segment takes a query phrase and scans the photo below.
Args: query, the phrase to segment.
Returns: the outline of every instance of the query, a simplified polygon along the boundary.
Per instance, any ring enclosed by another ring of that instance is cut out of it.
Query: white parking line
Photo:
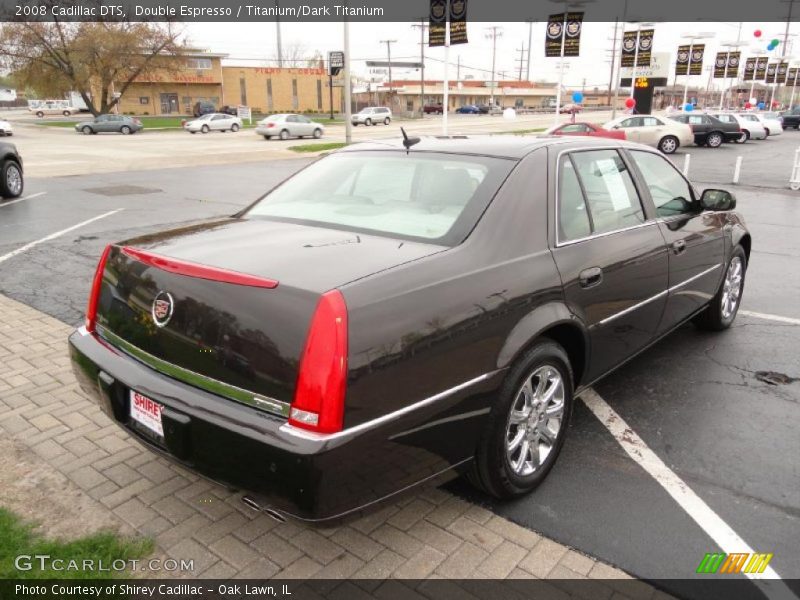
[[[27,200],[37,197],[41,196],[47,193],[45,190],[41,192],[36,193],[8,202],[0,203],[0,208],[8,206]]]
[[[744,310],[740,310],[739,314],[746,316],[790,324],[795,325],[800,325],[800,319],[765,313]]]
[[[40,244],[57,238],[67,233],[96,221],[112,215],[125,209],[117,209],[100,215],[87,220],[34,241],[27,244],[7,254],[0,256],[0,263],[1,263],[22,253]]]
[[[591,388],[581,394],[583,402],[609,431],[629,456],[654,478],[681,507],[718,545],[724,553],[754,553],[753,549],[682,480],[658,457],[618,414]],[[758,586],[769,598],[792,599],[797,598],[769,565],[762,574],[745,574],[748,578],[763,580],[758,582]]]

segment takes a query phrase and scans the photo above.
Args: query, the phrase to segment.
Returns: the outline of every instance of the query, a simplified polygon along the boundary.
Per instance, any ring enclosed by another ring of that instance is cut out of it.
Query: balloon
[[[572,94],[572,99],[574,103],[578,104],[582,103],[584,99],[584,95],[580,92],[577,91]]]
[[[767,50],[770,51],[774,50],[776,46],[771,43],[767,46]]]
[[[625,100],[625,104],[626,108],[631,108],[635,107],[636,103],[636,99],[630,97]]]
[[[754,106],[756,105],[758,101],[757,98],[753,97],[752,96],[749,100],[749,103]]]
[[[770,43],[775,47],[777,47],[779,44],[779,40],[777,39],[772,39]]]
[[[765,103],[762,101],[757,104],[757,108],[760,110],[763,110],[765,107]]]
[[[754,32],[754,37],[759,38],[761,37],[762,33],[763,32],[759,29],[756,29]]]
[[[693,111],[694,109],[694,107],[692,103],[686,103],[684,106],[684,111],[689,112]]]
[[[751,102],[745,102],[744,107],[744,108],[749,110],[750,108],[751,110],[752,106]]]
[[[510,107],[503,110],[503,114],[502,115],[505,120],[514,120],[516,117],[516,111],[512,108]]]

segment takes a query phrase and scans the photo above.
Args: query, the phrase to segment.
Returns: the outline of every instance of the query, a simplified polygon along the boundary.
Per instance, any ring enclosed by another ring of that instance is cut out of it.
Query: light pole
[[[727,50],[729,54],[732,49],[737,50],[742,47],[749,45],[749,43],[736,40],[736,42],[725,42],[722,44]],[[728,78],[724,76],[723,81],[723,88],[721,94],[720,101],[720,105],[719,109],[722,110],[724,106],[725,99],[726,93],[726,82]],[[724,74],[727,75],[727,61],[729,60],[726,56],[726,65]],[[739,67],[737,64],[737,77]]]
[[[502,36],[503,32],[501,26],[492,26],[487,28],[485,36],[488,39],[492,39],[492,62],[491,77],[490,100],[490,104],[494,104],[495,71],[496,61],[496,42],[497,38]]]
[[[688,97],[688,90],[691,73],[691,67],[693,47],[696,41],[715,37],[714,32],[703,32],[699,33],[686,33],[681,35],[681,39],[689,39],[689,56],[686,67],[687,68],[684,89],[682,105],[682,110],[685,110]]]
[[[637,31],[634,52],[634,58],[631,75],[630,99],[634,97],[636,75],[638,63],[638,53],[640,42],[640,36],[643,26],[648,27],[654,26],[654,23],[650,22],[635,22],[637,25]]]
[[[425,46],[425,30],[429,27],[425,20],[426,19],[421,19],[420,24],[413,24],[411,28],[419,28],[421,36],[420,43],[421,52],[420,55],[421,68],[420,69],[421,73],[420,86],[421,84],[420,93],[420,113],[424,118],[425,92],[425,75],[424,77],[425,68],[424,64],[425,54],[424,50]]]
[[[393,90],[392,74],[391,65],[391,44],[397,42],[397,40],[381,40],[380,43],[385,43],[387,47],[388,72],[389,80],[389,96],[391,102],[391,98]]]

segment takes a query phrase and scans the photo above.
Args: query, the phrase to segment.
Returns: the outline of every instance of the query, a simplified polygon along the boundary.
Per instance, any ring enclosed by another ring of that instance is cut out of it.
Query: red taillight
[[[275,126],[276,125],[272,122],[269,122],[266,124],[267,128],[271,128]]]
[[[106,262],[111,249],[111,245],[107,245],[102,254],[97,265],[87,306],[85,324],[87,332],[94,332],[96,323],[97,308],[102,280]]]
[[[346,304],[342,295],[337,289],[324,293],[318,303],[312,319],[301,359],[294,398],[291,406],[289,423],[298,427],[322,433],[329,433],[341,431],[343,424],[344,404],[346,388],[348,343],[348,321]]]
[[[126,246],[121,249],[125,255],[147,265],[175,274],[237,285],[273,289],[277,287],[279,282],[275,280],[221,268],[181,260],[162,256]]]

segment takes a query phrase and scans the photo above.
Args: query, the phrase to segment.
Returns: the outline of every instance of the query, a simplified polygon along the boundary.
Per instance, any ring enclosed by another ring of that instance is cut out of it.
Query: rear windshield
[[[498,158],[437,153],[386,151],[335,153],[314,163],[270,192],[247,211],[246,216],[302,223],[449,245],[460,243],[471,231],[516,161]]]

